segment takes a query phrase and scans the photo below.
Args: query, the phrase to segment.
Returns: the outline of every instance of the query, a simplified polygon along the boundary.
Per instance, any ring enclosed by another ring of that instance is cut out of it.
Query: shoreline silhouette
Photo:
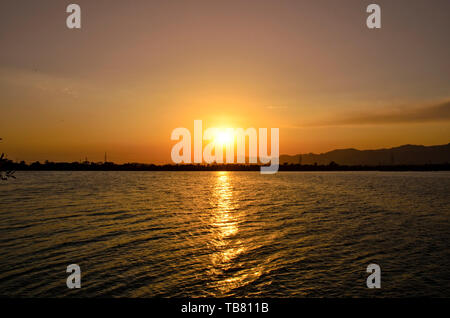
[[[279,171],[450,171],[450,144],[433,146],[409,145],[386,149],[367,150],[347,149],[338,149],[320,154],[281,155]],[[1,171],[127,171],[259,171],[262,166],[269,166],[258,163],[254,164],[225,163],[199,164],[158,164],[131,162],[119,164],[107,161],[106,153],[103,162],[91,162],[87,160],[78,162],[52,162],[47,160],[43,163],[36,161],[30,164],[23,161],[17,162],[1,157]],[[245,162],[249,162],[248,157]]]
[[[70,163],[66,162],[44,162],[46,163],[34,162],[28,165],[24,162],[17,163],[8,160],[4,165],[4,169],[15,171],[260,171],[261,164],[165,164],[161,165],[137,163],[130,163],[118,164],[111,162],[74,162]],[[290,164],[285,163],[279,166],[279,171],[450,171],[450,163],[417,165],[340,165],[334,162],[332,162],[327,165],[320,165],[316,164],[312,165]]]

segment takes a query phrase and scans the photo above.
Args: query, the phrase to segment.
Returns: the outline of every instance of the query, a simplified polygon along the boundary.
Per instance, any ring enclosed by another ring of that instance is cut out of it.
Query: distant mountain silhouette
[[[398,147],[387,149],[368,150],[346,149],[339,149],[324,153],[318,154],[308,153],[310,154],[286,155],[280,155],[280,164],[286,163],[291,164],[314,165],[314,164],[323,165],[327,165],[334,162],[340,165],[366,165],[370,166],[375,165],[417,165],[450,163],[450,143],[446,145],[429,146],[415,145],[405,145]]]

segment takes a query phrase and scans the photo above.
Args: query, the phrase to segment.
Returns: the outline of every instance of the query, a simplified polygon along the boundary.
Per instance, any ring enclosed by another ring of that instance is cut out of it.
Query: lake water
[[[17,179],[0,183],[0,296],[53,297],[71,296],[170,297],[246,297],[363,297],[450,296],[450,172],[281,172],[275,175],[261,175],[257,172],[16,172]],[[73,263],[81,265],[82,289],[71,290],[66,287],[66,267]],[[376,262],[381,268],[381,289],[367,289],[366,284],[366,266]]]

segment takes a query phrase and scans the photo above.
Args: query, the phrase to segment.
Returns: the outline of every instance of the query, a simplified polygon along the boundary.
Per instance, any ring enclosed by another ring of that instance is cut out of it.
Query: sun
[[[227,131],[221,131],[217,133],[215,140],[218,143],[224,145],[229,144],[233,142],[233,135],[231,132]]]

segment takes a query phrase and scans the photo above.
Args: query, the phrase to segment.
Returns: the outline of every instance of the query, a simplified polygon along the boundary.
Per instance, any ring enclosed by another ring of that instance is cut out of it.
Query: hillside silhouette
[[[360,165],[374,166],[397,165],[420,165],[441,164],[450,163],[450,143],[446,145],[429,146],[417,145],[405,145],[393,148],[372,150],[342,149],[335,150],[319,154],[300,154],[292,156],[284,155],[280,155],[280,164],[286,163],[290,164],[313,165],[327,165],[332,162],[341,165],[347,165],[351,166]]]

